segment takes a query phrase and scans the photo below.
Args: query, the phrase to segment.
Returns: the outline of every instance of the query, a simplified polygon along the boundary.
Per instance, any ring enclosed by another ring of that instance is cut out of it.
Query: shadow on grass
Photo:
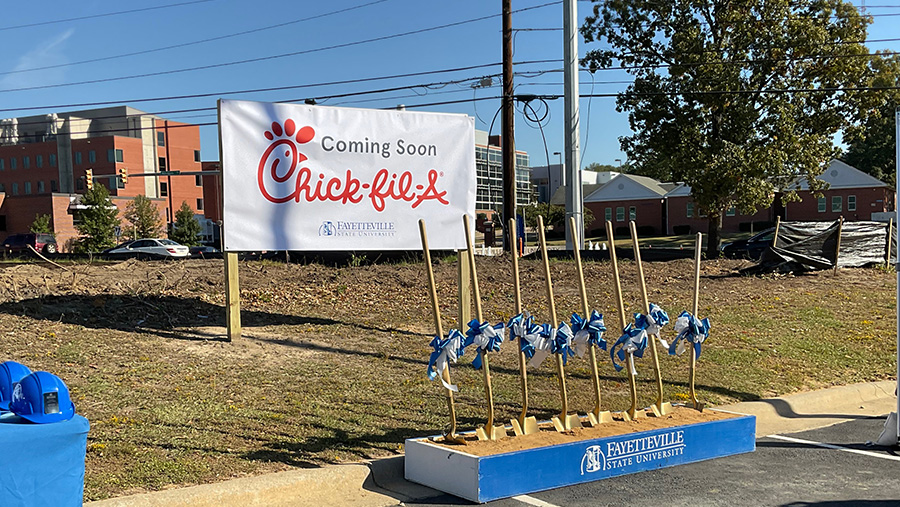
[[[93,329],[111,329],[131,332],[148,330],[170,339],[225,341],[224,337],[217,335],[187,335],[173,330],[182,327],[222,327],[226,325],[224,307],[196,299],[171,296],[103,295],[92,296],[72,295],[68,296],[50,296],[0,304],[0,313],[23,316],[68,324],[79,325]],[[301,325],[334,326],[346,325],[366,330],[417,336],[418,334],[407,330],[382,328],[354,322],[346,322],[330,319],[251,310],[241,310],[241,321],[244,326]]]

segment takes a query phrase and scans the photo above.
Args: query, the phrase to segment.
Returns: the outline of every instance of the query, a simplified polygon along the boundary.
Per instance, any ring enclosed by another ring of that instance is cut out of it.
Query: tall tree
[[[172,231],[169,238],[183,245],[190,246],[199,245],[199,234],[201,231],[201,227],[198,221],[194,217],[194,213],[186,201],[183,201],[180,208],[176,213]]]
[[[86,208],[79,210],[79,221],[75,226],[81,236],[75,243],[75,252],[96,252],[110,247],[115,246],[114,228],[120,224],[118,217],[118,210],[110,200],[108,191],[104,185],[95,183],[92,189],[88,189],[81,197],[81,204]]]
[[[870,64],[871,82],[867,83],[878,91],[866,95],[860,103],[856,120],[844,133],[844,140],[849,148],[842,159],[849,164],[893,186],[896,184],[896,135],[895,114],[896,108],[900,106],[900,92],[897,88],[900,84],[900,55],[885,56],[884,58],[873,59]]]
[[[637,173],[672,181],[682,181],[691,186],[693,200],[709,217],[708,256],[718,256],[722,216],[731,205],[749,211],[771,205],[775,192],[799,176],[806,176],[814,192],[822,187],[816,179],[836,152],[831,138],[845,126],[856,93],[840,89],[857,86],[866,66],[864,41],[869,18],[860,16],[852,4],[837,0],[599,0],[581,30],[587,42],[604,40],[610,48],[590,50],[582,61],[593,71],[620,66],[635,77],[633,83],[617,97],[617,110],[628,113],[632,135],[620,138],[620,144]],[[797,199],[796,194],[788,192],[786,199]]]
[[[31,233],[52,233],[52,222],[50,214],[36,214],[35,218],[29,229]]]
[[[127,205],[123,216],[130,223],[131,227],[124,231],[126,237],[130,239],[147,238],[154,238],[159,237],[162,233],[162,220],[160,217],[159,208],[155,205],[151,199],[143,195],[138,195]]]

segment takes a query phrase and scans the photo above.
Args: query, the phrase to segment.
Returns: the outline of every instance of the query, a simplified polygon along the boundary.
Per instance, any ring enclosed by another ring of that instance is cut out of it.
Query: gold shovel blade
[[[587,421],[588,425],[592,427],[597,426],[604,423],[609,423],[613,421],[612,413],[608,411],[602,411],[597,414],[592,412],[587,414]]]

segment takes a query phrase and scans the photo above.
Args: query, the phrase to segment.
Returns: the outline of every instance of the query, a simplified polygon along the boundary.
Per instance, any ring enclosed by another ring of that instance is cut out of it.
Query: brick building
[[[36,214],[48,214],[60,248],[65,251],[70,240],[78,237],[74,226],[81,205],[79,196],[86,190],[86,170],[92,170],[95,183],[109,188],[112,201],[121,211],[136,195],[145,195],[156,203],[165,222],[170,221],[183,201],[199,214],[204,212],[203,177],[190,175],[142,176],[167,170],[192,171],[201,170],[199,126],[171,121],[127,106],[105,108],[0,120],[0,239],[15,233],[27,232]],[[123,170],[128,174],[127,182],[118,176]]]

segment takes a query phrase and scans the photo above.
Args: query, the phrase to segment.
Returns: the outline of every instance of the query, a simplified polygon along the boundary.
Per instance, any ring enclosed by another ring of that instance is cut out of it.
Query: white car
[[[119,256],[123,255],[139,257],[187,257],[191,254],[188,247],[168,239],[139,239],[119,247],[110,250],[106,253],[111,256]]]

